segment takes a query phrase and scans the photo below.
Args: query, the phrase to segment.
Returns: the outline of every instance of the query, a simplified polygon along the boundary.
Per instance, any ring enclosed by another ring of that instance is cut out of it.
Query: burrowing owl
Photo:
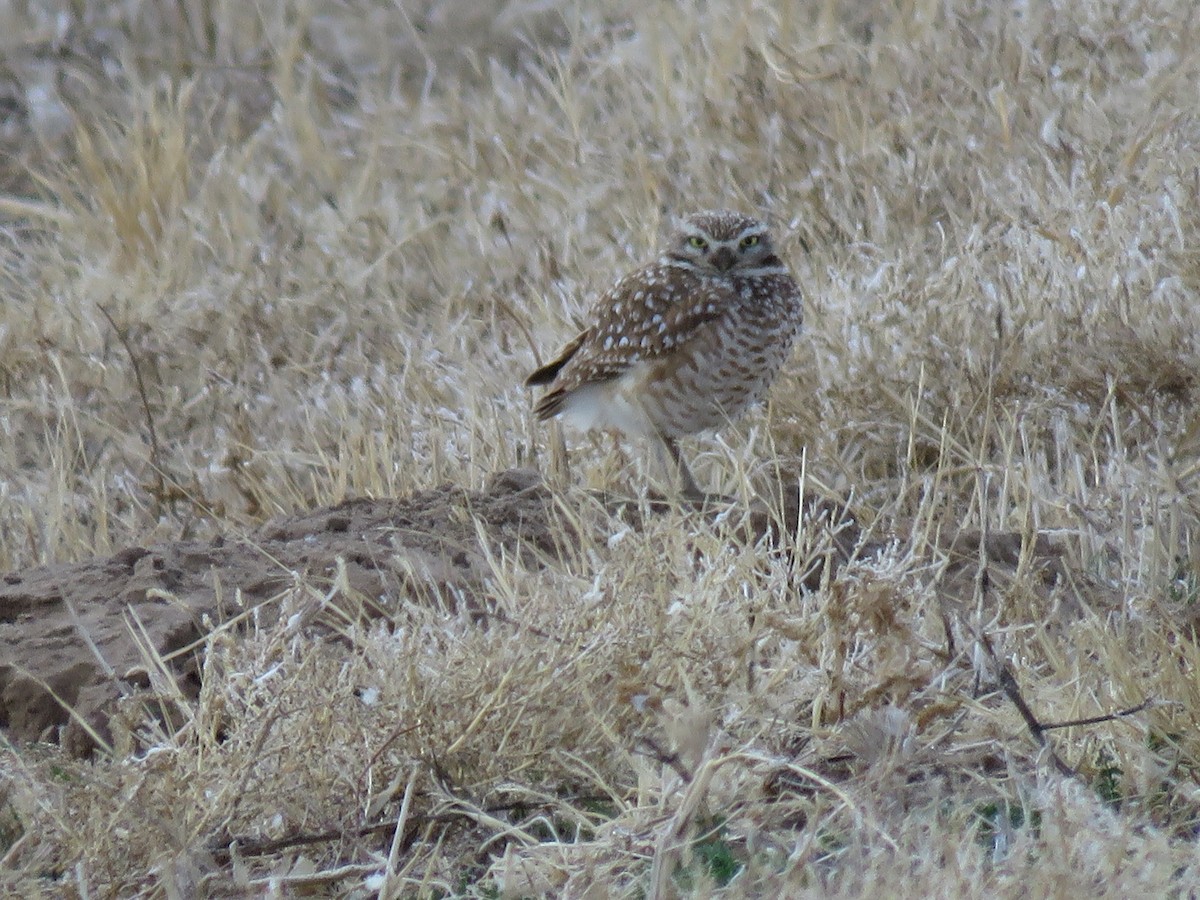
[[[660,439],[678,468],[686,497],[702,496],[678,448],[676,439],[725,424],[762,397],[786,360],[803,321],[800,289],[775,252],[766,224],[731,210],[694,213],[682,222],[657,260],[625,276],[597,300],[590,325],[565,347],[555,360],[532,372],[525,385],[550,387],[533,409],[541,421],[559,415],[581,428],[616,428],[628,435]]]

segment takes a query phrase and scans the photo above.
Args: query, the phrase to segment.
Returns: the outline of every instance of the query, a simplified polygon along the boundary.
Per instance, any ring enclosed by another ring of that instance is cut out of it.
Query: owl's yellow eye
[[[740,245],[743,250],[757,245],[760,241],[760,235],[749,235],[741,240]]]
[[[707,246],[707,242],[702,237],[696,236],[691,236],[688,240],[688,244],[695,249],[704,250]]]

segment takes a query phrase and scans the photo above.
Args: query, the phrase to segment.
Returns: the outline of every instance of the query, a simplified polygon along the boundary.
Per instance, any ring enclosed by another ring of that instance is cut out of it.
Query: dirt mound
[[[382,603],[402,590],[452,603],[473,597],[487,564],[476,530],[480,523],[496,546],[506,546],[534,556],[555,553],[565,535],[561,525],[552,525],[550,495],[534,472],[518,470],[498,474],[482,493],[447,486],[402,499],[353,499],[333,507],[273,520],[243,538],[219,537],[209,542],[185,541],[127,548],[110,557],[7,574],[0,581],[0,723],[14,740],[56,740],[75,753],[86,754],[96,745],[89,728],[105,739],[121,698],[154,699],[158,656],[186,696],[198,693],[204,637],[214,629],[299,583],[332,584],[341,564],[350,592],[368,602]]]

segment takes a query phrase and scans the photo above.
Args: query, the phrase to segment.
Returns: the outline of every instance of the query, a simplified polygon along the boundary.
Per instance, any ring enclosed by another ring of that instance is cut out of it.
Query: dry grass
[[[807,333],[769,408],[737,432],[692,442],[700,477],[743,494],[775,461],[842,495],[888,549],[838,570],[818,591],[798,591],[795,556],[739,541],[737,515],[709,527],[678,511],[622,530],[580,488],[639,489],[645,451],[572,436],[572,479],[559,505],[585,537],[572,558],[537,569],[497,556],[490,587],[499,617],[490,626],[399,596],[393,622],[331,640],[289,622],[305,586],[281,596],[243,635],[212,638],[201,699],[178,732],[141,731],[137,750],[80,764],[50,748],[8,747],[0,757],[0,886],[23,896],[189,896],[323,891],[348,896],[1191,896],[1200,882],[1200,684],[1197,680],[1197,337],[1200,332],[1200,126],[1195,113],[1200,14],[1191,0],[1009,4],[899,0],[874,4],[709,2],[698,12],[666,3],[500,3],[486,16],[473,3],[218,4],[78,1],[58,13],[20,2],[0,10],[8,93],[18,100],[1,129],[4,303],[0,306],[0,570],[89,557],[155,539],[234,532],[282,511],[452,482],[477,487],[496,470],[546,459],[551,433],[533,424],[520,377],[570,332],[592,294],[651,248],[671,215],[719,203],[763,212],[786,234],[782,249],[807,288]],[[1072,774],[1061,773],[1001,690],[985,636],[1042,722],[1071,720],[1154,700],[1140,713],[1045,735]],[[1021,538],[1013,571],[993,579],[977,548],[963,579],[934,548],[979,531]],[[1050,585],[1032,562],[1038,533],[1055,546],[1062,575]]]

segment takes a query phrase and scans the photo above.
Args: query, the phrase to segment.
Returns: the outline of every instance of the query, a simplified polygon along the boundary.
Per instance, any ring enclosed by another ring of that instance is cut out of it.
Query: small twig
[[[1048,742],[1044,733],[1046,729],[1038,719],[1024,699],[1010,665],[998,658],[986,634],[980,634],[979,641],[998,668],[998,681],[1005,694],[1017,709],[1037,744],[1047,750],[1058,772],[1063,775],[1074,776],[1078,773],[1060,759],[1054,749]]]
[[[675,771],[685,783],[690,783],[694,777],[683,764],[678,754],[666,751],[654,740],[650,738],[641,738],[640,743],[646,747],[648,751],[634,750],[642,755],[650,757],[663,764],[667,765]]]
[[[1148,709],[1156,703],[1155,698],[1147,697],[1143,702],[1131,707],[1111,713],[1079,719],[1040,725],[1043,731],[1054,729],[1098,724],[1129,716]]]
[[[537,637],[563,645],[568,643],[566,639],[533,625],[517,621],[502,611],[496,610],[480,609],[473,612],[480,617],[496,621],[530,633]]]
[[[1001,688],[1018,711],[1036,742],[1042,746],[1046,746],[1045,730],[1023,698],[1010,665],[1002,662],[998,678]]]
[[[234,836],[209,844],[209,850],[218,858],[229,859],[235,845],[239,856],[266,856],[301,846],[342,841],[348,837],[359,838],[388,833],[395,835],[397,828],[397,818],[390,819],[350,829],[339,829],[320,832],[298,834],[284,838],[271,840]],[[415,835],[420,826],[435,823],[447,824],[466,819],[471,820],[470,816],[460,812],[440,813],[425,813],[409,812],[405,824],[403,841]],[[537,808],[554,808],[548,804],[534,804],[523,800],[493,804],[483,808],[482,812],[492,815],[519,810],[526,811]],[[577,795],[563,798],[563,802],[572,804],[608,802],[612,799],[608,793]]]
[[[1143,711],[1156,704],[1155,697],[1148,697],[1139,704],[1110,713],[1053,723],[1043,723],[1039,721],[1023,698],[1011,667],[1006,663],[1000,663],[989,643],[985,634],[980,640],[990,656],[1000,667],[999,682],[1006,695],[1015,706],[1039,744],[1046,745],[1045,732],[1056,729],[1099,724],[1130,716]]]
[[[1022,697],[1013,672],[1008,664],[1003,664],[1000,673],[1000,684],[1005,693],[1017,708],[1037,743],[1046,749],[1058,772],[1066,776],[1074,776],[1078,773],[1064,762],[1057,754],[1046,738],[1044,733],[1046,729],[1034,715]]]
[[[210,845],[210,851],[219,859],[229,859],[236,844],[237,853],[242,856],[267,856],[298,847],[322,843],[332,843],[342,841],[348,837],[361,838],[384,833],[395,833],[397,823],[395,819],[356,828],[310,833],[304,833],[280,839],[268,840],[235,836]],[[459,817],[442,814],[410,814],[406,823],[406,830],[410,835],[416,832],[418,825],[433,822],[449,822]]]
[[[149,402],[145,383],[137,357],[129,340],[126,331],[121,329],[103,304],[96,305],[107,320],[125,349],[130,360],[148,428],[151,446],[151,462],[155,472],[159,497],[164,493],[163,472],[161,453],[154,421]]]

